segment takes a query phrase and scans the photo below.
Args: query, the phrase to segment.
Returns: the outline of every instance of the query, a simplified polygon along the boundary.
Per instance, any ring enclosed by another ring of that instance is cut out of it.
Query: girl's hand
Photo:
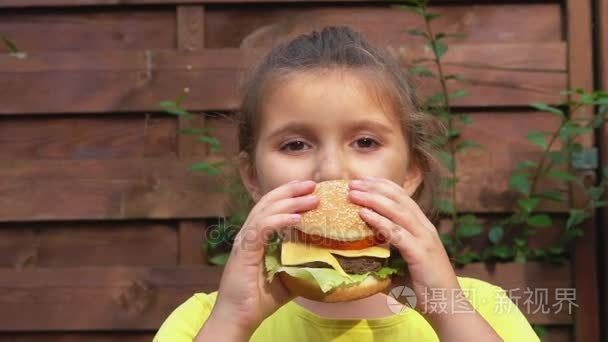
[[[473,340],[494,341],[503,341],[489,324],[470,304],[465,298],[447,254],[441,242],[437,230],[402,187],[386,179],[368,177],[360,182],[355,181],[351,182],[350,200],[365,207],[361,211],[362,218],[398,249],[409,270],[409,278],[405,284],[414,291],[417,300],[416,308],[427,320],[433,328],[441,341],[469,341]]]
[[[212,326],[225,328],[224,333],[233,333],[235,329],[239,332],[239,336],[247,338],[263,320],[293,298],[276,277],[271,284],[267,282],[264,267],[265,246],[269,237],[275,232],[300,221],[300,214],[294,214],[315,208],[318,204],[319,200],[317,196],[311,194],[315,187],[316,183],[312,181],[295,181],[280,186],[265,194],[252,209],[243,226],[235,238],[232,250],[221,278],[217,300],[208,320],[199,335],[203,334],[208,322]]]
[[[426,301],[430,298],[433,289],[440,289],[445,299],[450,299],[450,294],[459,292],[460,288],[456,275],[441,241],[437,230],[424,214],[415,201],[406,193],[405,189],[390,180],[371,177],[366,177],[360,180],[351,181],[349,197],[352,202],[364,206],[360,213],[363,220],[385,237],[387,241],[397,248],[405,262],[409,271],[408,287],[412,288],[416,296],[417,304],[416,308],[424,313],[429,312]]]

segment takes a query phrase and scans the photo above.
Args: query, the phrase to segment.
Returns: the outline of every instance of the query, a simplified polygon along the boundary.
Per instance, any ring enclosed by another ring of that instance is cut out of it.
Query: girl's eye
[[[298,151],[304,148],[306,145],[307,144],[302,141],[294,141],[287,143],[281,147],[282,152],[283,151],[285,150],[292,151]]]
[[[375,147],[374,144],[377,145],[379,145],[379,143],[374,139],[367,137],[363,138],[357,139],[356,144],[357,142],[358,147],[363,148],[371,148]]]

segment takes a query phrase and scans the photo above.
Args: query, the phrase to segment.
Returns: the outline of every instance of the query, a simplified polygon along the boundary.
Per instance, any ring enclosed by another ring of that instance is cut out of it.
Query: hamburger
[[[292,294],[313,300],[325,302],[340,302],[364,298],[382,291],[391,284],[391,276],[396,273],[400,273],[398,267],[391,266],[389,261],[391,253],[389,245],[368,226],[360,217],[359,212],[362,207],[348,200],[348,180],[333,180],[318,183],[313,193],[321,199],[317,208],[302,213],[302,219],[298,224],[287,228],[268,246],[265,258],[265,266],[269,282],[277,275],[283,284]]]

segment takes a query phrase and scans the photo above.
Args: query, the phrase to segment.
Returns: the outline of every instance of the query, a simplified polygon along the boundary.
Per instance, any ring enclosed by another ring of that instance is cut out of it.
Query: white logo
[[[397,286],[393,287],[386,298],[389,310],[395,314],[400,314],[408,311],[408,307],[411,308],[415,308],[417,301],[416,295],[412,289],[408,287],[404,286]]]

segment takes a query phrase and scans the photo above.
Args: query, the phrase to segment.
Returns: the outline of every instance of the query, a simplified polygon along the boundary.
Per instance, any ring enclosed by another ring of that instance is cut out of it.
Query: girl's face
[[[253,165],[244,151],[240,156],[240,169],[242,180],[256,203],[267,192],[289,181],[311,179],[317,182],[338,179],[356,179],[365,176],[383,177],[402,185],[411,196],[423,178],[418,168],[410,162],[407,143],[397,115],[391,112],[374,97],[358,78],[346,72],[332,71],[321,74],[301,73],[276,87],[264,99],[258,124],[259,136],[256,147],[255,159]]]

